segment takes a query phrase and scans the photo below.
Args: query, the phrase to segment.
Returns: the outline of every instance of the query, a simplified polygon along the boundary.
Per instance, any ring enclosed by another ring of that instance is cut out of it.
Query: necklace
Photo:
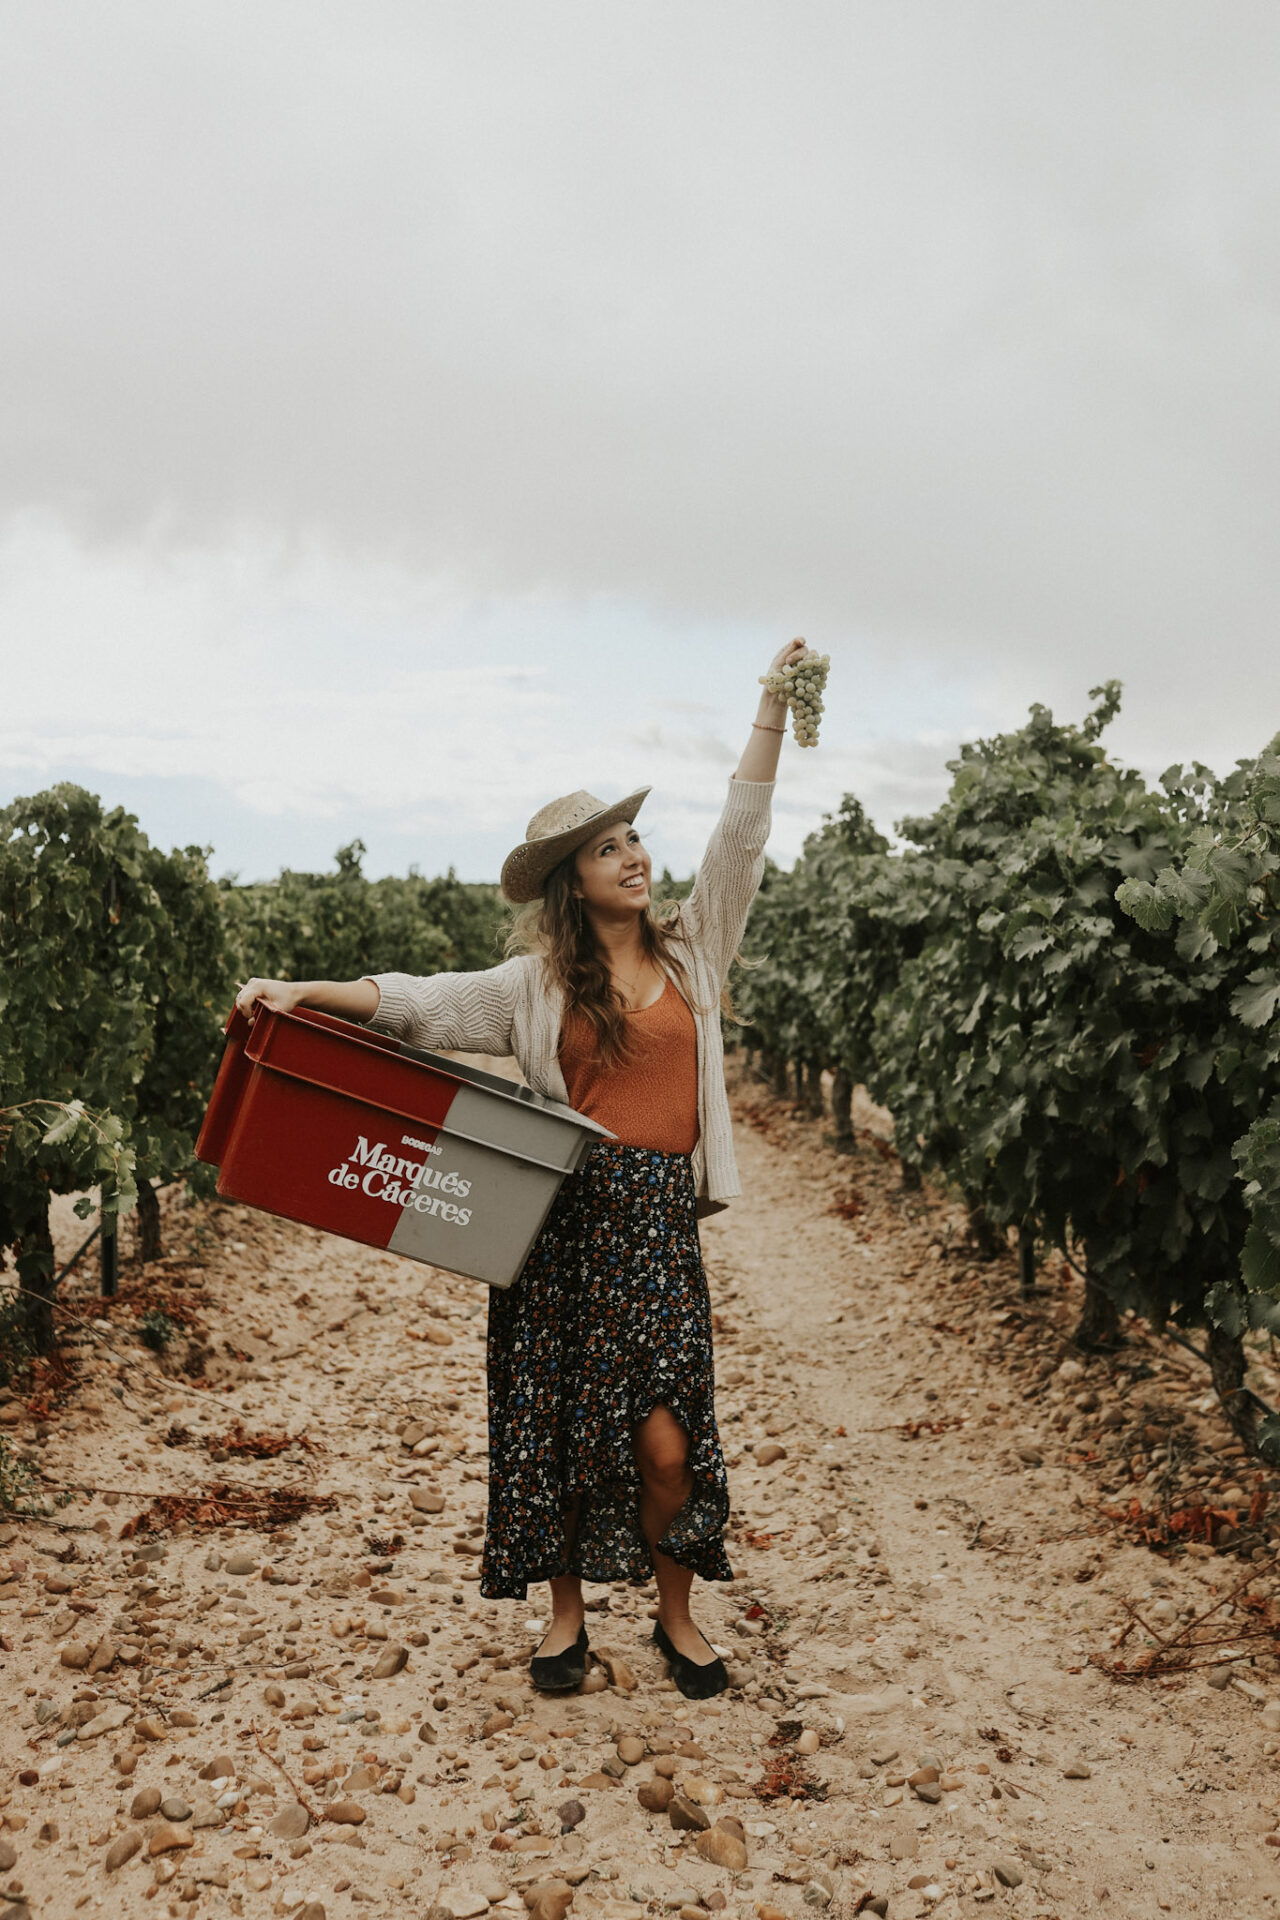
[[[629,1002],[635,999],[637,987],[649,964],[648,956],[645,956],[640,968],[634,979],[628,981],[616,968],[611,968],[611,972],[616,978],[621,980],[626,989],[625,1000]],[[631,1011],[637,1010],[634,1006],[627,1004],[624,1010]]]

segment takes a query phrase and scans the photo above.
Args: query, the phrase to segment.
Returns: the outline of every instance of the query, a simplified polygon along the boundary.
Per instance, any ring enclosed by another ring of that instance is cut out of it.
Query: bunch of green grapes
[[[830,656],[807,648],[795,661],[760,677],[760,683],[771,693],[785,701],[793,716],[793,736],[800,746],[816,746],[823,709],[823,696],[830,666]]]

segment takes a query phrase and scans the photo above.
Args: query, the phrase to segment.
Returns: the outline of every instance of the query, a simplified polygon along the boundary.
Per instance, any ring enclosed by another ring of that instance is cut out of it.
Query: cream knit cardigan
[[[685,933],[697,1035],[699,1138],[691,1160],[700,1215],[718,1211],[740,1191],[724,1077],[719,996],[744,932],[748,910],[761,880],[771,815],[772,782],[749,782],[731,778],[725,808],[711,836],[692,889],[680,908],[679,923]],[[569,1096],[557,1059],[564,1007],[562,991],[547,980],[538,955],[520,955],[484,971],[418,977],[394,972],[370,976],[380,991],[379,1007],[369,1024],[380,1031],[420,1047],[513,1056],[532,1090],[565,1104]]]

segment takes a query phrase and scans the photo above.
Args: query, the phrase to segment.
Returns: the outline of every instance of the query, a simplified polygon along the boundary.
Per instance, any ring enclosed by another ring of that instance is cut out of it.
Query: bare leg
[[[692,1620],[688,1604],[694,1575],[655,1547],[692,1491],[692,1475],[688,1467],[688,1436],[668,1408],[659,1405],[635,1430],[634,1445],[642,1480],[640,1508],[641,1525],[653,1556],[660,1621],[678,1652],[700,1665],[714,1658],[713,1651]]]
[[[549,1658],[566,1651],[573,1646],[584,1623],[584,1606],[581,1580],[576,1575],[564,1574],[549,1581],[552,1617],[552,1623],[536,1654]],[[566,1515],[566,1540],[571,1542],[576,1529],[579,1504],[576,1500]]]

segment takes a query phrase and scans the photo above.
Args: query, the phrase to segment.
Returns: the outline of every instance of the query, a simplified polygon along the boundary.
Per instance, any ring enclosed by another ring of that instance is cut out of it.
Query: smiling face
[[[587,910],[617,918],[633,914],[639,917],[650,905],[650,858],[637,831],[630,823],[620,822],[594,836],[575,855],[575,892]]]

